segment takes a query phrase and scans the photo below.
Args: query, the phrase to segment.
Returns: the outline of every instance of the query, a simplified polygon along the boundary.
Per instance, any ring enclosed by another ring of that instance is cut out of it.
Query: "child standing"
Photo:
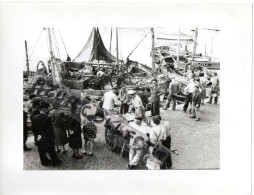
[[[67,117],[67,128],[69,135],[69,147],[72,148],[73,152],[73,153],[72,157],[77,159],[81,159],[82,157],[83,156],[79,154],[79,150],[82,146],[81,130],[80,123],[80,122],[76,120],[69,115]]]

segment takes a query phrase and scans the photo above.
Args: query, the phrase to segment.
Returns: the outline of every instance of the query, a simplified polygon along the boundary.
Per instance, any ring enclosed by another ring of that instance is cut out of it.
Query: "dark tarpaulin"
[[[83,48],[76,58],[72,61],[79,62],[93,62],[104,61],[108,63],[116,62],[116,57],[113,56],[105,47],[100,34],[98,28],[93,28],[93,29],[88,40]]]

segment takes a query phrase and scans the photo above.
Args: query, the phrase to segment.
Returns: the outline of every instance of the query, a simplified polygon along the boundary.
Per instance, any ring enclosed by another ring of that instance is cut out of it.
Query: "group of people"
[[[171,128],[170,123],[167,121],[163,121],[160,116],[154,116],[148,121],[148,125],[150,126],[149,136],[149,140],[145,142],[143,138],[139,136],[134,139],[133,143],[130,143],[129,159],[129,163],[125,166],[129,169],[133,169],[138,166],[141,157],[146,147],[148,147],[148,158],[157,163],[159,169],[167,169],[171,167],[172,165],[171,155],[167,158],[165,162],[162,163],[159,159],[156,158],[155,152],[155,148],[161,145],[169,149],[171,149],[171,138],[170,134]]]
[[[52,166],[57,166],[63,162],[58,158],[56,153],[61,153],[61,149],[63,155],[67,153],[65,146],[69,143],[69,147],[73,150],[72,158],[81,159],[80,149],[82,148],[82,132],[83,134],[84,144],[84,148],[81,154],[86,155],[93,156],[93,144],[96,137],[97,129],[96,125],[89,119],[98,119],[98,117],[101,122],[104,118],[104,114],[99,111],[92,109],[90,105],[86,102],[81,108],[82,112],[80,115],[80,121],[72,117],[71,113],[66,114],[58,109],[60,105],[56,101],[52,103],[53,107],[46,102],[40,98],[32,94],[27,104],[27,112],[23,109],[24,119],[24,151],[28,151],[31,149],[26,146],[26,142],[28,133],[27,116],[29,112],[31,120],[32,125],[31,126],[34,136],[34,144],[38,146],[38,150],[41,163],[44,166],[48,166],[52,163]],[[46,155],[47,152],[50,156],[50,160]]]
[[[186,113],[189,104],[191,104],[191,108],[190,110],[191,116],[189,117],[194,118],[195,118],[195,121],[199,121],[201,116],[200,107],[201,104],[204,105],[204,100],[207,96],[206,91],[207,82],[201,80],[199,77],[195,77],[190,79],[190,82],[185,89],[186,98],[185,99],[182,111]],[[219,78],[216,72],[212,72],[211,83],[211,88],[209,94],[209,102],[206,102],[210,104],[211,104],[214,97],[214,104],[217,104],[218,100],[219,86]]]
[[[191,104],[191,107],[189,111],[191,115],[190,118],[195,118],[195,121],[199,121],[201,117],[200,106],[205,104],[204,100],[205,100],[207,96],[206,89],[208,83],[211,83],[211,88],[209,94],[209,100],[207,103],[211,104],[214,97],[214,104],[217,104],[218,100],[219,86],[219,78],[216,72],[213,72],[211,78],[207,79],[207,78],[198,77],[200,76],[194,74],[196,70],[192,70],[191,72],[190,70],[191,75],[188,79],[189,83],[184,89],[183,93],[185,96],[185,98],[182,110],[184,112],[186,112],[188,108],[189,104]],[[177,82],[174,78],[170,79],[172,80],[169,86],[169,94],[167,98],[166,105],[163,109],[166,110],[170,107],[171,100],[173,102],[172,109],[174,111],[176,107],[176,101],[177,97],[181,92],[181,86],[179,82]]]
[[[120,106],[120,113],[123,114],[137,110],[141,107],[145,110],[147,110],[150,103],[151,107],[151,116],[161,115],[160,114],[160,96],[165,93],[164,92],[164,91],[159,89],[159,86],[156,78],[151,81],[153,81],[152,88],[144,87],[140,88],[139,86],[135,87],[131,90],[127,90],[126,85],[121,85],[120,90],[118,96],[117,93],[117,87],[113,87],[110,91],[106,92],[102,100],[103,104],[102,108],[105,110],[105,114],[113,114],[116,106]]]
[[[151,126],[150,139],[154,142],[159,142],[166,147],[170,148],[171,139],[170,134],[170,126],[168,122],[161,120],[160,113],[160,96],[165,93],[159,86],[157,79],[155,77],[152,81],[152,88],[145,87],[141,88],[137,87],[131,90],[127,90],[126,85],[121,85],[119,94],[116,94],[118,88],[114,87],[109,91],[105,93],[102,99],[102,109],[97,108],[93,104],[89,105],[85,105],[80,116],[81,122],[71,117],[71,114],[65,114],[56,108],[59,106],[53,106],[53,109],[49,109],[50,105],[40,98],[30,94],[30,100],[28,103],[28,111],[30,115],[34,137],[34,141],[38,148],[41,164],[47,167],[51,162],[53,166],[60,165],[62,161],[58,159],[56,153],[59,153],[61,147],[63,155],[67,153],[65,146],[68,142],[73,151],[72,157],[78,159],[83,158],[79,151],[82,147],[82,131],[84,138],[84,149],[81,154],[93,156],[93,151],[94,139],[96,138],[97,128],[95,124],[96,117],[104,120],[104,115],[109,115],[114,114],[116,106],[120,106],[120,114],[134,113],[135,117],[135,123],[140,125],[142,121],[148,121],[145,112],[150,107],[152,120],[149,125]],[[185,99],[182,111],[186,112],[189,105],[191,103],[190,117],[198,121],[201,119],[200,105],[203,104],[206,97],[206,83],[202,81],[199,77],[190,77],[188,86],[184,89]],[[164,110],[169,109],[172,100],[172,110],[176,110],[176,102],[178,94],[181,92],[181,84],[172,77],[169,86],[169,93]],[[142,145],[139,140],[130,148],[129,164],[126,166],[131,169],[138,164],[141,153]],[[213,72],[212,83],[209,102],[211,105],[213,98],[216,105],[218,101],[219,83],[219,79],[216,72]],[[24,151],[31,150],[26,146],[27,132],[27,114],[24,110]],[[163,167],[170,167],[173,163],[167,162]],[[50,155],[50,160],[47,158],[46,153]],[[152,155],[153,151],[152,147],[149,150]],[[104,75],[99,71],[98,76]],[[56,105],[57,103],[51,105]]]

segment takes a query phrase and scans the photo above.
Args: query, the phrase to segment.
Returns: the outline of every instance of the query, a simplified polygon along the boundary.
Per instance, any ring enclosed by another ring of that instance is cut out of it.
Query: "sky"
[[[150,66],[151,66],[151,59],[150,55],[151,49],[151,33],[150,28],[134,27],[120,27],[118,32],[119,58],[126,60],[127,56],[133,51],[132,55],[128,58]],[[56,56],[65,61],[67,55],[65,50],[64,43],[69,56],[73,59],[77,56],[88,39],[92,29],[91,27],[82,27],[73,29],[73,28],[62,27],[62,28],[53,27],[53,31],[51,31],[53,49]],[[28,51],[30,62],[30,70],[34,70],[39,60],[41,60],[46,63],[49,58],[49,51],[48,32],[42,25],[41,29],[37,28],[31,30],[31,32],[27,32]],[[205,46],[208,55],[219,58],[220,43],[219,45],[220,32],[209,31],[202,27],[198,27],[198,40],[197,53],[205,53]],[[178,38],[178,27],[154,27],[155,35],[155,46],[166,45],[176,48],[177,41],[172,41],[157,39],[158,38]],[[110,33],[112,28],[111,53],[116,57],[116,28],[104,27],[98,27],[105,46],[109,51],[110,45]],[[186,28],[180,27],[181,37],[194,38],[194,34],[191,30],[196,28]],[[188,48],[191,52],[193,49],[193,43],[188,43]],[[181,42],[181,50],[184,50],[184,46],[186,42]],[[213,29],[216,27],[205,27]],[[211,54],[211,48],[213,48],[213,52]],[[24,60],[24,70],[26,69]],[[139,42],[143,39],[143,42]],[[138,45],[138,48],[134,48]]]

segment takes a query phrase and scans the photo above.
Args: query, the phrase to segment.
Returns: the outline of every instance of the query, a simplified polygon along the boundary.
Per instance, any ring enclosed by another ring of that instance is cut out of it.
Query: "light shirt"
[[[165,130],[161,125],[155,125],[157,126],[153,126],[150,130],[150,140],[155,141],[153,142],[157,141],[164,140],[166,139],[166,135]]]
[[[212,86],[213,87],[215,87],[219,85],[219,80],[218,76],[213,77],[211,78]]]
[[[132,106],[135,108],[143,106],[142,103],[142,102],[141,98],[137,95],[136,94],[134,99],[132,99]]]
[[[109,91],[104,94],[103,108],[106,109],[113,109],[115,108],[115,104],[118,105],[120,105],[120,101],[117,98],[116,94],[113,93],[113,91]]]
[[[196,88],[196,84],[194,83],[190,83],[190,85],[189,83],[185,89],[185,93],[193,93],[194,92]]]
[[[167,121],[162,121],[161,119],[160,125],[164,128],[166,136],[167,137],[170,135],[171,131],[171,127],[169,122]]]
[[[105,74],[103,71],[98,71],[97,74],[98,77],[100,77]]]

